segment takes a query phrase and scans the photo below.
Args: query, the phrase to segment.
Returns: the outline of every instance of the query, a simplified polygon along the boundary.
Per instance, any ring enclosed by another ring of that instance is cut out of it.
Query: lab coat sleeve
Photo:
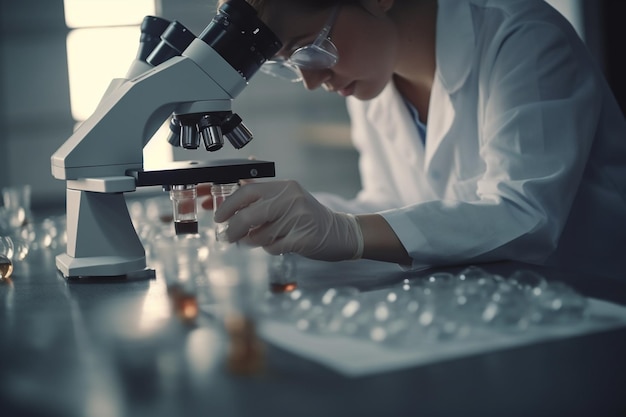
[[[541,263],[556,247],[583,172],[594,135],[601,101],[589,59],[560,28],[548,23],[536,22],[499,33],[476,67],[479,72],[478,122],[479,154],[485,165],[484,173],[477,182],[475,201],[447,199],[382,212],[414,260],[414,268],[445,263],[509,259]]]

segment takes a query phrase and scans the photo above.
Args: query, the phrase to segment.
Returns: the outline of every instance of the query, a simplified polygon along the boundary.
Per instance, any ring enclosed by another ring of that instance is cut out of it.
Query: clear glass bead
[[[573,323],[581,321],[586,317],[588,305],[588,300],[566,284],[559,282],[552,282],[543,287],[540,291],[532,293],[531,302],[531,321],[538,324],[562,324]]]

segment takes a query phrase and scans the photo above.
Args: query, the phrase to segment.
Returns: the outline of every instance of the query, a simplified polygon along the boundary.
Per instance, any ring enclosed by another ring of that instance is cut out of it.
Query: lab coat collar
[[[470,60],[475,46],[475,37],[471,9],[471,2],[455,0],[439,0],[438,5],[436,35],[436,52],[437,74],[448,93],[453,93],[462,86],[470,72],[471,68]]]

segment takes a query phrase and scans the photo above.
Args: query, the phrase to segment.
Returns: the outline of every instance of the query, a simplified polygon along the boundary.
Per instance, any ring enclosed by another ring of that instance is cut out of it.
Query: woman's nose
[[[326,82],[331,77],[331,73],[328,69],[318,70],[311,70],[301,69],[302,81],[306,89],[311,90],[316,89]]]

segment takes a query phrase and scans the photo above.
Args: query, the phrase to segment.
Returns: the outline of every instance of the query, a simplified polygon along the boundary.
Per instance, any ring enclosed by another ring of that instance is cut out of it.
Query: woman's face
[[[397,58],[397,32],[393,21],[380,9],[373,5],[378,2],[368,1],[365,6],[358,4],[340,6],[338,14],[330,33],[330,38],[337,48],[339,57],[336,65],[329,69],[311,70],[302,70],[303,82],[307,89],[314,89],[320,86],[344,96],[353,96],[362,100],[368,100],[377,96],[384,88],[392,76]],[[290,7],[284,2],[272,2],[261,17],[281,40],[284,46],[276,55],[287,58],[295,49],[313,42],[329,17],[332,10],[328,9],[312,12],[307,12]]]

